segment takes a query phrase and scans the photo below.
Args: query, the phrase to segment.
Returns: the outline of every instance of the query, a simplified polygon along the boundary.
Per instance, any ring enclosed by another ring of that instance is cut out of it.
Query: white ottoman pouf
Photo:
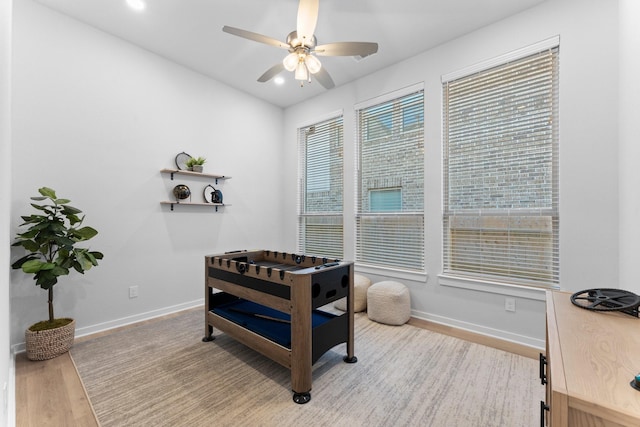
[[[410,294],[408,289],[404,284],[393,281],[383,281],[373,284],[369,289],[367,295],[367,310],[369,319],[381,323],[392,325],[403,325],[408,321],[411,315],[410,302]]]
[[[354,274],[354,312],[361,312],[367,310],[367,292],[371,284],[371,280],[364,276],[358,274]],[[335,301],[334,306],[337,310],[347,311],[347,306],[346,308],[347,301],[346,297]]]

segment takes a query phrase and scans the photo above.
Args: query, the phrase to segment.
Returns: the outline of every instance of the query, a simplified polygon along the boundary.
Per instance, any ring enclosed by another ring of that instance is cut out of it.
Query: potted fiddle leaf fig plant
[[[192,157],[187,160],[185,164],[190,169],[195,172],[202,172],[204,163],[206,163],[206,158],[200,157]]]
[[[74,270],[81,274],[95,266],[103,257],[102,253],[77,246],[80,242],[88,241],[99,233],[94,228],[82,225],[84,218],[82,211],[69,205],[70,200],[57,197],[56,193],[52,188],[43,187],[38,190],[41,196],[31,197],[31,205],[37,212],[27,216],[20,216],[24,222],[19,226],[27,229],[18,232],[13,246],[23,247],[28,253],[12,264],[12,269],[20,269],[25,273],[33,276],[35,284],[48,292],[48,319],[30,326],[25,333],[27,357],[32,360],[41,360],[50,359],[68,351],[73,343],[75,332],[75,320],[67,318],[54,318],[54,285],[58,284],[58,279],[69,274]]]

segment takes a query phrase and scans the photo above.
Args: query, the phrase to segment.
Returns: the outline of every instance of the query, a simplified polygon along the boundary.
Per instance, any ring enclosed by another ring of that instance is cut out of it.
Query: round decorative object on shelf
[[[206,203],[223,204],[223,195],[221,191],[215,188],[211,185],[207,185],[204,189],[203,194],[204,199]]]
[[[191,194],[189,187],[183,184],[178,185],[173,188],[173,193],[177,201],[184,200],[188,198],[190,198]]]
[[[192,158],[190,155],[184,152],[180,152],[175,158],[175,163],[178,170],[186,170],[190,169],[185,165],[187,161]]]

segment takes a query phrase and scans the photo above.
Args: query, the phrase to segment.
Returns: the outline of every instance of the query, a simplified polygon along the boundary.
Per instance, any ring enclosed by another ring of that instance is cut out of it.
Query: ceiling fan
[[[267,82],[284,70],[295,72],[294,77],[303,85],[305,81],[311,82],[312,74],[320,84],[327,89],[332,89],[335,85],[331,77],[316,56],[354,56],[365,57],[377,52],[378,48],[377,43],[365,42],[340,42],[318,45],[314,34],[318,16],[319,0],[300,0],[297,18],[297,28],[288,35],[285,42],[256,33],[228,26],[223,27],[224,32],[258,42],[288,50],[289,53],[282,62],[275,65],[258,78],[258,82]]]

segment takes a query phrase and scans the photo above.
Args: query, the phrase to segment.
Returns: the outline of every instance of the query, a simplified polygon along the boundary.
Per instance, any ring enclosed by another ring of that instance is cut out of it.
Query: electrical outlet
[[[516,302],[515,298],[505,298],[505,310],[509,312],[515,312],[516,310]]]
[[[137,285],[135,286],[130,286],[129,289],[129,298],[137,298],[138,296],[138,287]]]

